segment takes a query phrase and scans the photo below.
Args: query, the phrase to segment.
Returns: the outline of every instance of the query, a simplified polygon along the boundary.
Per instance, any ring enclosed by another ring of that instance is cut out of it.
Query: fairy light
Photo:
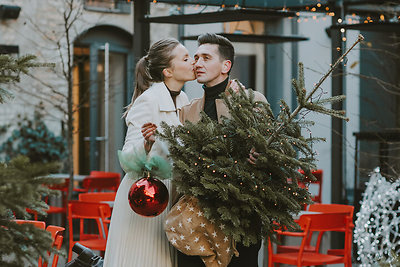
[[[393,250],[396,246],[400,237],[400,233],[398,227],[400,224],[400,215],[394,208],[392,204],[400,202],[400,192],[398,189],[400,185],[399,179],[393,183],[389,182],[379,173],[373,173],[366,187],[360,210],[357,214],[357,219],[355,223],[354,234],[354,242],[357,243],[357,258],[363,266],[369,266],[380,261],[381,263],[383,258],[385,263],[394,263],[395,259],[391,252],[399,253],[399,249]],[[388,220],[388,214],[391,214],[392,218]],[[379,244],[386,244],[380,247]]]
[[[346,29],[342,28],[341,27],[340,32],[344,33],[346,31],[344,30]]]
[[[338,23],[342,23],[344,21],[340,18],[336,21],[338,21]]]
[[[385,18],[383,14],[380,15],[380,20],[383,21],[385,20]]]
[[[317,3],[317,7],[321,7],[321,3]]]
[[[316,10],[316,8],[314,7],[310,10],[313,12],[317,11]]]

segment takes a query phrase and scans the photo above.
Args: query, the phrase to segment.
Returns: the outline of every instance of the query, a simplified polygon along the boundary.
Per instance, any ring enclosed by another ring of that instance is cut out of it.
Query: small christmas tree
[[[13,220],[17,218],[25,219],[30,217],[26,210],[28,208],[33,210],[42,215],[47,214],[43,211],[48,208],[47,204],[41,200],[43,196],[47,195],[51,192],[46,185],[55,182],[50,178],[44,178],[48,173],[57,169],[58,165],[54,163],[30,163],[28,158],[23,156],[19,156],[7,163],[0,163],[0,262],[0,266],[27,266],[27,263],[35,263],[40,256],[45,257],[45,251],[52,251],[51,247],[52,241],[50,234],[46,231],[37,228],[29,224],[18,225]]]
[[[335,67],[340,63],[340,58],[308,95],[305,89],[303,65],[299,63],[299,79],[292,82],[297,96],[298,107],[292,112],[287,104],[282,100],[280,113],[275,117],[268,103],[255,102],[253,92],[240,89],[238,94],[230,90],[230,96],[222,95],[231,116],[218,123],[212,120],[203,113],[199,122],[195,124],[187,122],[182,126],[169,126],[165,123],[162,124],[163,133],[159,135],[170,144],[170,156],[174,163],[174,179],[178,193],[196,197],[207,219],[218,222],[225,234],[247,246],[265,237],[274,237],[274,229],[282,227],[293,230],[299,226],[293,221],[293,216],[301,210],[304,204],[311,203],[310,195],[306,188],[299,187],[297,182],[309,183],[313,176],[311,172],[315,167],[313,150],[311,144],[321,138],[304,138],[301,134],[301,128],[313,122],[304,121],[304,116],[298,116],[303,111],[314,111],[347,120],[342,110],[332,110],[322,105],[344,100],[344,96],[335,96],[324,99],[313,96],[322,83]],[[249,152],[253,147],[260,154],[255,165],[248,163]],[[300,174],[299,169],[304,170],[304,175]],[[362,40],[362,35],[354,45]]]
[[[42,197],[51,193],[46,185],[55,182],[51,179],[43,177],[49,173],[54,171],[58,168],[58,164],[54,163],[30,163],[28,158],[19,156],[6,163],[0,163],[0,266],[10,266],[21,267],[34,265],[39,256],[46,257],[46,251],[54,251],[51,247],[52,241],[50,234],[29,224],[18,225],[13,220],[16,218],[29,218],[29,214],[26,211],[27,207],[41,214],[46,214],[43,210],[49,207],[42,201]],[[48,64],[34,63],[35,57],[30,55],[21,57],[16,59],[6,55],[0,55],[0,84],[3,85],[19,81],[21,73],[27,73],[29,68],[41,66],[48,66]],[[2,103],[8,98],[12,98],[12,94],[8,89],[0,88],[0,103]]]

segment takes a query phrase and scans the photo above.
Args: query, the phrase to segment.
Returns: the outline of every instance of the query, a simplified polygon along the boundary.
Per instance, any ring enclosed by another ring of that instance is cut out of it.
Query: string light
[[[400,225],[400,213],[392,203],[399,203],[400,199],[400,192],[398,189],[400,186],[400,179],[392,183],[388,182],[380,173],[373,173],[367,185],[357,218],[354,231],[354,242],[357,243],[357,249],[358,259],[363,266],[369,266],[381,262],[389,263],[390,266],[396,266],[391,264],[395,262],[393,251],[395,255],[400,253],[400,248],[397,246],[400,235],[398,226]]]

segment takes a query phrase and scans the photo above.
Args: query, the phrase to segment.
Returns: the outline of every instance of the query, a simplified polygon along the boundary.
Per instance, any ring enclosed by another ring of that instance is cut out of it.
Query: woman
[[[136,87],[132,102],[125,113],[128,128],[123,151],[125,152],[145,150],[151,156],[152,154],[166,157],[168,153],[168,148],[165,142],[154,138],[154,132],[158,125],[163,121],[171,125],[179,125],[179,109],[188,103],[188,97],[181,90],[186,81],[194,80],[193,60],[189,55],[187,49],[175,39],[164,39],[153,44],[147,55],[138,62],[136,69]],[[170,206],[156,217],[143,217],[133,212],[128,204],[128,192],[132,184],[138,177],[133,177],[128,174],[123,180],[118,190],[114,205],[104,262],[104,267],[176,267],[175,251],[169,244],[163,229],[163,223]],[[164,181],[170,193],[172,190],[170,181]]]

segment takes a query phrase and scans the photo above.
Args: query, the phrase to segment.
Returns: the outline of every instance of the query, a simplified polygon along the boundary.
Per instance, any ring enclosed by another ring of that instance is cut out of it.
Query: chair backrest
[[[352,221],[353,220],[354,206],[349,205],[337,204],[311,204],[308,209],[310,211],[328,213],[341,213],[339,212],[347,213]]]
[[[27,220],[23,220],[17,219],[13,221],[15,221],[18,224],[31,224],[38,228],[43,229],[45,229],[46,226],[44,221]]]
[[[73,241],[73,219],[80,219],[80,238],[84,235],[83,219],[92,219],[96,221],[98,227],[99,237],[106,239],[108,235],[108,230],[107,226],[105,222],[111,215],[111,210],[109,205],[101,203],[94,202],[72,201],[68,204],[68,212],[69,234],[69,239],[71,244]]]
[[[63,236],[62,234],[65,230],[65,228],[57,226],[52,225],[48,225],[50,226],[47,226],[46,231],[50,232],[51,235],[53,240],[53,244],[52,245],[54,249],[60,250],[62,245],[63,240]],[[52,261],[52,267],[57,267],[59,256],[57,253],[54,253]],[[41,266],[43,267],[47,267],[48,266],[48,262],[44,262]],[[49,255],[50,258],[50,253],[48,253]]]
[[[334,212],[330,213],[308,214],[301,215],[299,221],[299,226],[306,225],[310,220],[309,232],[327,231],[336,231],[336,229],[340,229],[345,227],[348,222],[348,216],[349,216],[347,212],[333,213]]]
[[[321,203],[322,201],[322,188],[323,174],[323,170],[321,169],[316,169],[318,170],[313,170],[312,173],[315,176],[316,180],[307,179],[309,178],[306,175],[305,180],[312,184],[314,184],[318,186],[318,193],[312,196],[312,200],[316,203]],[[303,170],[300,169],[299,172],[303,174],[305,174]],[[300,186],[304,187],[304,184],[299,183]]]
[[[51,225],[47,226],[47,229],[44,221],[22,220],[14,220],[16,223],[21,224],[31,224],[38,228],[43,229],[43,231],[46,227],[46,231],[48,231],[51,235],[53,241],[52,243],[52,247],[58,250],[60,250],[62,245],[63,237],[62,233],[65,231],[65,228],[57,226]],[[58,262],[59,256],[56,252],[53,256],[52,263],[52,267],[56,267]],[[48,262],[43,262],[42,258],[40,257],[38,261],[38,267],[46,267],[48,266]],[[50,252],[48,250],[48,256],[50,256]]]
[[[116,192],[91,192],[89,193],[83,193],[79,194],[79,201],[92,202],[110,201],[114,201],[115,200]]]
[[[97,171],[91,171],[90,174],[91,177],[103,177],[101,178],[110,177],[119,177],[117,178],[121,179],[121,174],[119,173],[113,172]]]
[[[120,182],[120,177],[95,177],[89,176],[83,179],[82,186],[83,188],[90,192],[97,191],[110,190],[116,192],[119,186]]]

